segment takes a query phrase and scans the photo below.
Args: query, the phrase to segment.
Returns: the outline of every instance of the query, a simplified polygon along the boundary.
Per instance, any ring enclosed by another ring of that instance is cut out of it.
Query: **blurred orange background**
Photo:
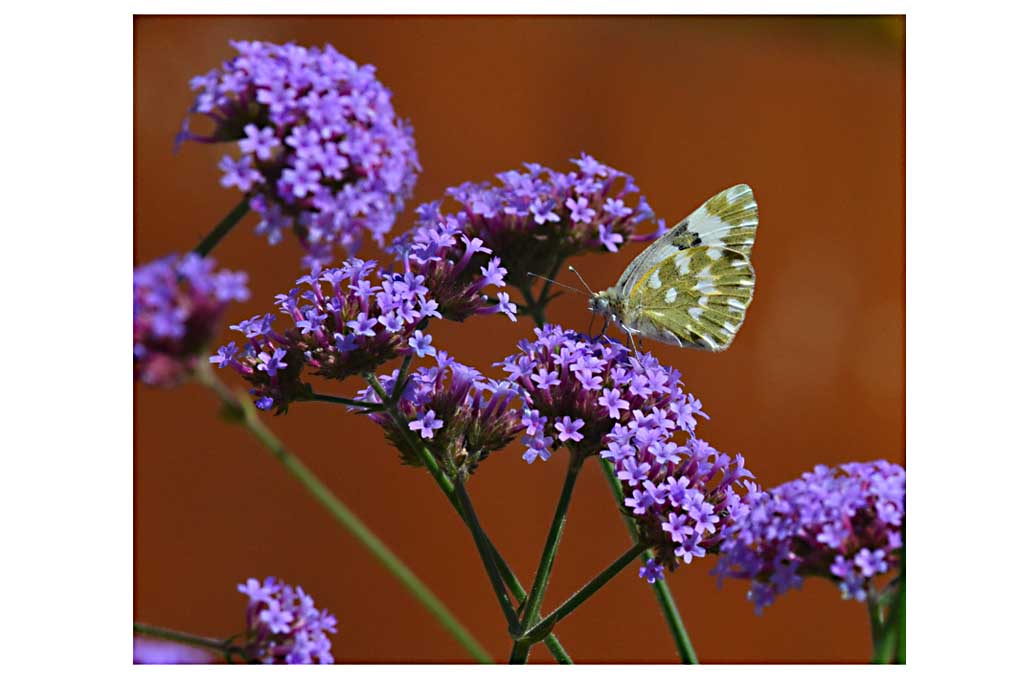
[[[788,480],[815,465],[879,458],[905,461],[905,277],[904,24],[902,17],[137,17],[135,21],[135,263],[189,249],[240,200],[237,191],[220,188],[217,161],[229,149],[188,143],[174,156],[173,138],[192,99],[187,80],[232,57],[229,38],[333,46],[358,62],[375,64],[400,116],[412,120],[424,172],[394,234],[412,224],[412,206],[441,197],[446,186],[485,179],[530,160],[566,171],[582,150],[634,177],[656,213],[672,225],[717,191],[741,181],[752,185],[760,207],[755,301],[730,351],[712,354],[645,343],[661,360],[678,368],[711,417],[698,432],[722,451],[741,452],[765,487]],[[333,650],[338,662],[457,662],[470,660],[452,638],[241,429],[218,420],[216,399],[196,384],[169,391],[135,387],[135,620],[223,638],[242,629],[245,598],[234,589],[245,577],[274,575],[302,586],[341,621]],[[438,594],[498,660],[510,651],[506,627],[468,533],[425,471],[401,466],[376,425],[330,404],[304,403],[267,422]],[[739,581],[717,588],[709,557],[668,577],[698,655],[705,662],[855,662],[869,659],[870,639],[865,605],[842,601],[834,585],[812,580],[756,617]],[[517,443],[486,460],[470,484],[483,525],[526,586],[533,576],[564,473],[566,456],[528,466]],[[671,662],[677,659],[649,586],[637,577],[637,562],[555,629],[577,662]],[[600,472],[592,465],[582,472],[546,600],[550,610],[628,547],[628,536]],[[228,324],[264,311],[299,275],[300,250],[293,237],[274,248],[252,233],[256,219],[250,215],[213,253],[221,265],[250,271],[252,298],[228,310]],[[491,317],[429,326],[437,346],[486,371],[533,331],[530,322]],[[594,287],[608,287],[644,244],[572,261]],[[585,330],[591,317],[582,298],[566,294],[549,306],[550,321]],[[331,390],[348,395],[362,385],[354,379]],[[532,661],[552,661],[545,647],[537,646]]]

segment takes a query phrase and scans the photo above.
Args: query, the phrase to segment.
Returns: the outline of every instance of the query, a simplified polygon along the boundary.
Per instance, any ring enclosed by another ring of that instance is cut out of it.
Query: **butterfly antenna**
[[[578,271],[571,265],[569,265],[568,270],[574,273],[578,277],[582,284],[591,296],[594,296],[595,294],[585,281]]]
[[[532,272],[528,272],[528,276],[544,280],[548,282],[562,287],[577,293],[583,295],[586,293],[581,290],[576,288],[562,283],[541,275]]]

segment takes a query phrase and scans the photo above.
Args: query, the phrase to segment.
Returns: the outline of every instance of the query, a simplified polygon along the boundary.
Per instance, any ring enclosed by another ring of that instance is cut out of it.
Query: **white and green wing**
[[[750,188],[742,184],[720,192],[650,246],[624,273],[619,284],[629,312],[628,324],[644,334],[658,340],[687,347],[721,351],[728,347],[742,324],[753,295],[755,276],[750,257],[758,223],[758,209]]]

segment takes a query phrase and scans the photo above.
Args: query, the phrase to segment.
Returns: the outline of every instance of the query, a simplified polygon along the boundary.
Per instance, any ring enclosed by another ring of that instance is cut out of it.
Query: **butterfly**
[[[615,323],[628,335],[633,348],[635,336],[650,338],[664,343],[719,352],[728,348],[743,322],[754,292],[755,274],[749,258],[758,225],[758,208],[750,187],[740,183],[717,194],[651,244],[628,265],[616,284],[604,291],[592,293],[589,302],[592,311]]]

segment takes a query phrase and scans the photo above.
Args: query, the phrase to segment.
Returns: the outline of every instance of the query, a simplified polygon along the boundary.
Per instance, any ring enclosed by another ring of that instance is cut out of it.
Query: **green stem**
[[[544,306],[539,306],[532,294],[530,288],[526,285],[522,285],[519,289],[525,301],[529,315],[533,318],[537,326],[542,327],[546,322]]]
[[[228,641],[205,637],[179,631],[157,627],[142,623],[134,622],[133,627],[135,633],[211,650],[226,654],[230,647]]]
[[[343,397],[313,393],[311,396],[311,401],[340,404],[356,408],[364,409],[365,411],[372,412],[383,410],[383,407],[379,404],[359,401]]]
[[[906,639],[905,549],[901,549],[900,556],[901,561],[900,572],[887,612],[886,620],[877,641],[873,635],[874,648],[872,662],[878,664],[887,664],[891,663],[906,664],[905,649]],[[869,611],[871,603],[869,598]],[[874,622],[872,617],[872,627]]]
[[[249,202],[246,196],[238,205],[233,208],[192,251],[204,257],[208,255],[225,236],[236,226],[249,210]]]
[[[201,364],[196,377],[214,392],[247,430],[284,466],[286,470],[406,588],[462,646],[476,661],[491,664],[492,660],[481,645],[422,581],[341,501],[263,424],[249,400],[237,397],[212,372],[207,364]]]
[[[669,587],[664,579],[659,579],[652,587],[661,611],[666,621],[681,661],[690,664],[697,664],[698,660],[690,638],[685,628]],[[618,503],[619,507],[623,508],[624,493],[612,464],[606,459],[601,459],[601,467]],[[640,538],[634,521],[621,513],[622,517],[632,539],[637,543]],[[645,559],[651,559],[655,556],[651,550],[646,550]]]
[[[867,607],[869,615],[872,645],[876,657],[883,637],[883,621],[882,608],[876,592],[869,587],[867,599]]]
[[[534,644],[541,640],[543,636],[551,631],[553,626],[561,621],[605,585],[638,556],[646,550],[642,544],[635,544],[550,614],[526,631],[522,637]]]
[[[543,311],[550,298],[549,297],[549,292],[561,267],[564,262],[564,258],[560,257],[555,262],[553,266],[548,273],[547,278],[541,290],[538,302]]]
[[[491,543],[482,528],[473,507],[462,480],[458,479],[455,485],[455,491],[460,504],[464,511],[463,517],[471,532],[494,591],[506,618],[511,636],[516,637],[520,632],[520,623],[517,618],[515,610],[506,591],[505,585],[497,567],[492,552]]]
[[[399,431],[403,439],[417,454],[421,462],[429,471],[460,517],[467,523],[465,511],[457,497],[453,482],[449,478],[441,469],[434,456],[418,437],[412,436],[402,415],[395,406],[376,376],[367,373],[364,378],[387,407],[387,412],[397,422]],[[503,580],[509,587],[513,595],[519,602],[523,602],[527,592],[495,546],[488,542],[497,567]],[[572,660],[554,635],[550,635],[544,642],[556,660],[562,664],[571,664]]]
[[[553,564],[565,526],[566,516],[578,474],[586,457],[572,453],[571,455],[563,486],[532,587],[527,599],[522,619],[523,626],[526,630],[533,627],[539,615],[542,601],[547,588]],[[513,645],[510,657],[510,663],[526,663],[531,644],[523,640],[517,640]]]
[[[455,498],[455,491],[453,483],[440,467],[437,460],[420,441],[420,437],[412,434],[405,419],[374,374],[366,373],[364,378],[379,398],[390,417],[394,420],[401,435],[410,448],[416,451],[422,463],[428,470],[446,495]]]

